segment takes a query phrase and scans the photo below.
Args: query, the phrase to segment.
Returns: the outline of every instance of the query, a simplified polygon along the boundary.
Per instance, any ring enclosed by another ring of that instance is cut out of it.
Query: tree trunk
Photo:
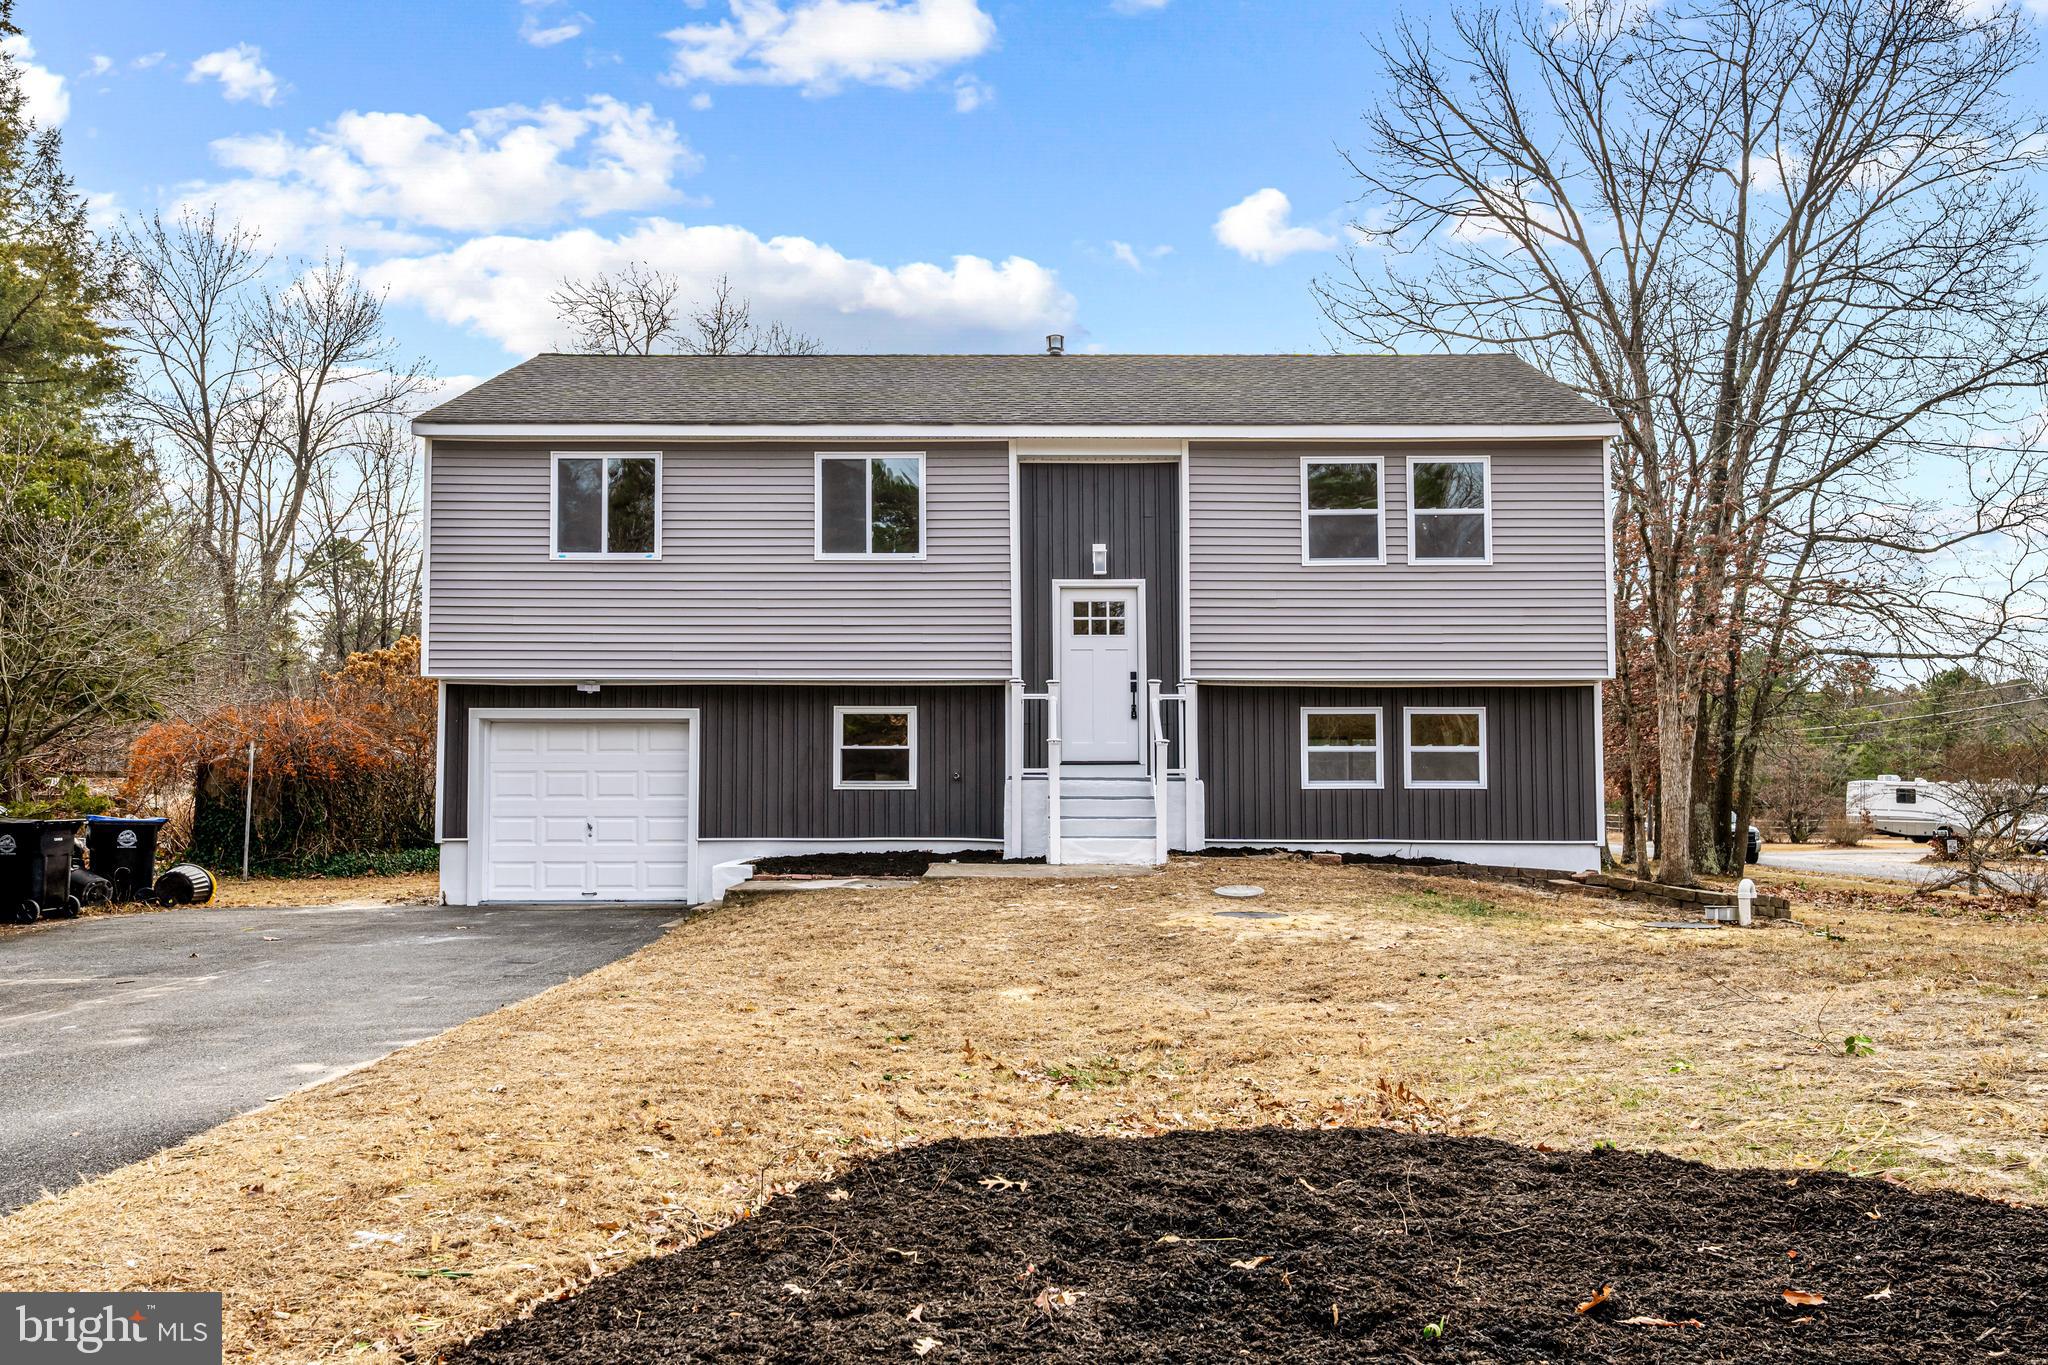
[[[1693,858],[1693,754],[1700,702],[1697,693],[1668,671],[1661,671],[1657,681],[1658,747],[1660,786],[1656,879],[1670,885],[1691,886],[1696,879]]]

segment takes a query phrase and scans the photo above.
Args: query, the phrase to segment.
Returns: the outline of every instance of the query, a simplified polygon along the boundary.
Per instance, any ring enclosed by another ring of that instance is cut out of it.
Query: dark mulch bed
[[[770,875],[794,874],[839,877],[922,877],[932,863],[949,862],[974,863],[999,863],[1007,861],[1044,861],[1040,859],[1006,860],[997,850],[968,850],[952,853],[938,853],[927,851],[885,851],[854,853],[832,853],[759,858],[750,860],[757,874]]]
[[[1034,1138],[943,1141],[861,1165],[833,1184],[809,1186],[697,1246],[639,1264],[475,1341],[455,1357],[465,1365],[725,1360],[896,1361],[955,1358],[1160,1362],[1230,1360],[1941,1361],[2048,1358],[2048,1212],[1832,1174],[1718,1170],[1661,1156],[1612,1151],[1545,1153],[1498,1142],[1369,1130],[1181,1133],[1153,1139]],[[1787,1303],[1787,1288],[1823,1296],[1821,1305]],[[1606,1284],[1612,1293],[1588,1313],[1575,1311]],[[1630,1317],[1697,1325],[1645,1326]]]
[[[1340,856],[1344,865],[1362,865],[1401,868],[1448,866],[1451,860],[1428,856],[1407,856],[1345,853]],[[1275,857],[1305,861],[1311,858],[1310,852],[1274,848],[1269,846],[1212,846],[1204,848],[1197,856],[1217,858],[1248,858]]]

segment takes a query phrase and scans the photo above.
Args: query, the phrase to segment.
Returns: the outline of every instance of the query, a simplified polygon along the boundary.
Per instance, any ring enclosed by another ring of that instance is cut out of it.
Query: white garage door
[[[485,825],[482,896],[496,901],[679,901],[687,899],[689,884],[689,754],[687,722],[608,720],[492,720],[483,725]]]

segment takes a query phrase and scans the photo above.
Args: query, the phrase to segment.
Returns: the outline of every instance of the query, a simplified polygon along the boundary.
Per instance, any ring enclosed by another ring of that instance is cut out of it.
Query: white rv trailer
[[[1924,842],[1938,832],[1952,831],[1969,823],[1948,801],[1944,784],[1885,775],[1873,780],[1849,781],[1847,788],[1846,813],[1851,820],[1867,820],[1878,833]]]
[[[1937,835],[1964,834],[1971,820],[1945,784],[1886,775],[1873,780],[1850,781],[1847,786],[1846,812],[1851,820],[1867,819],[1877,832],[1924,842]],[[2036,845],[2048,846],[2048,815],[2034,815],[2022,819],[2020,826]]]

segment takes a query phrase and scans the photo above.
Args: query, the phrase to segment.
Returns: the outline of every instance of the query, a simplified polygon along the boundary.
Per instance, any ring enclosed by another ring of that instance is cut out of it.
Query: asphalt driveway
[[[201,909],[90,918],[0,938],[0,1212],[148,1155],[288,1091],[325,1079],[619,958],[658,937],[676,911],[617,907],[547,909],[385,908]]]

